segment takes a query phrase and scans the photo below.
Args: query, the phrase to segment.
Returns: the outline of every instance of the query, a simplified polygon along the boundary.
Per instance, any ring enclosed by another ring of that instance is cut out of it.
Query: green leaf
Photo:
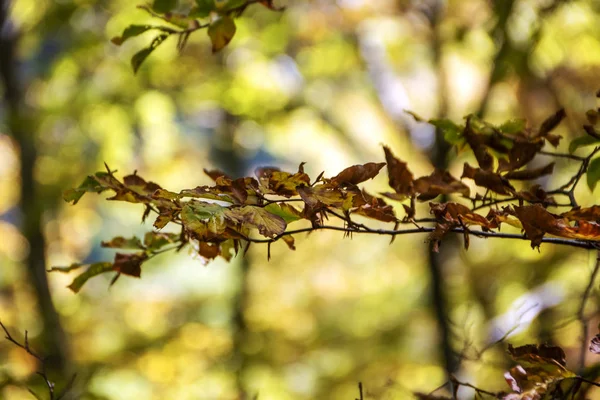
[[[282,218],[288,224],[295,221],[302,219],[301,213],[298,210],[286,203],[281,203],[279,204],[275,203],[271,203],[263,208],[270,213],[278,216]]]
[[[89,268],[83,273],[76,277],[73,281],[68,287],[70,289],[77,294],[82,287],[90,278],[106,272],[113,271],[114,269],[113,264],[109,262],[101,262],[97,263],[91,264]]]
[[[74,263],[69,266],[61,267],[53,267],[48,270],[48,272],[56,272],[67,273],[76,269],[80,268],[87,264]]]
[[[64,201],[68,202],[72,202],[73,205],[77,204],[77,203],[85,193],[90,192],[100,193],[108,188],[105,187],[96,180],[94,176],[88,176],[82,183],[79,187],[67,190],[63,192],[63,197]]]
[[[242,7],[242,6],[248,2],[247,0],[228,0],[222,9],[226,11],[228,11]],[[224,1],[219,1],[220,4]]]
[[[135,37],[151,29],[157,28],[155,26],[147,25],[129,25],[123,32],[121,36],[112,37],[111,42],[114,44],[119,46],[123,43],[130,38]]]
[[[148,232],[144,235],[144,245],[151,251],[155,251],[165,246],[165,245],[174,243],[178,242],[180,238],[180,234],[176,233],[149,232]]]
[[[209,16],[211,12],[216,10],[215,0],[196,0],[196,6],[190,12],[189,16],[195,18],[204,18]]]
[[[226,228],[225,217],[224,212],[225,208],[217,204],[195,201],[191,201],[183,207],[181,214],[181,219],[185,229],[196,234],[201,239],[208,239],[213,238],[224,232]]]
[[[236,26],[234,20],[229,16],[223,16],[211,24],[208,29],[208,34],[211,40],[212,44],[212,49],[213,53],[220,51],[222,49],[231,41],[235,34],[236,30]]]
[[[132,57],[131,62],[134,73],[138,73],[137,72],[141,65],[150,54],[166,39],[169,35],[165,33],[158,36],[152,41],[150,46],[141,50]]]
[[[600,179],[600,158],[595,158],[597,159],[592,160],[589,165],[586,173],[587,179],[587,184],[591,191],[594,191],[597,183]]]
[[[152,5],[152,9],[157,12],[160,13],[166,13],[170,11],[177,6],[177,0],[154,0]]]
[[[285,232],[287,225],[285,221],[282,217],[273,214],[261,207],[253,206],[245,206],[240,208],[228,209],[227,212],[227,216],[231,219],[239,223],[248,227],[257,228],[260,234],[266,237],[272,238]]]
[[[453,145],[460,145],[464,143],[465,139],[462,133],[463,131],[463,127],[457,125],[453,122],[447,119],[433,119],[428,122],[438,129],[440,129],[444,136],[444,139],[449,143]]]
[[[502,132],[508,134],[516,134],[523,131],[525,129],[526,125],[526,120],[522,119],[514,118],[516,119],[511,119],[498,126],[498,129]]]
[[[579,137],[578,137],[572,140],[569,146],[569,152],[571,153],[575,152],[578,148],[586,146],[595,144],[600,143],[600,139],[587,135]]]

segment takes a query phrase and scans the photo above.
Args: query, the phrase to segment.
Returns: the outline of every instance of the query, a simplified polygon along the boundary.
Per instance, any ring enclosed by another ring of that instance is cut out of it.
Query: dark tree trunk
[[[0,77],[4,91],[4,103],[8,128],[19,148],[21,184],[19,207],[21,215],[21,230],[30,245],[29,253],[25,261],[29,281],[35,293],[39,313],[43,323],[43,336],[45,347],[42,352],[48,357],[47,366],[52,374],[59,375],[59,386],[63,379],[68,380],[70,371],[66,336],[60,322],[59,317],[53,304],[46,274],[45,251],[45,240],[42,230],[42,218],[44,202],[34,176],[34,169],[38,154],[35,141],[35,130],[36,124],[33,120],[33,113],[28,112],[23,101],[23,84],[20,76],[17,55],[17,34],[12,27],[8,13],[10,0],[0,0]]]

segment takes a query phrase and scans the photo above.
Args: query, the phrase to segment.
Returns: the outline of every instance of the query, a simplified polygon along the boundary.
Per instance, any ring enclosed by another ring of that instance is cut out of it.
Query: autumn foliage
[[[428,120],[457,152],[471,152],[474,162],[464,164],[461,176],[453,176],[449,171],[436,169],[419,178],[389,147],[383,146],[384,161],[350,166],[333,176],[324,172],[314,177],[309,176],[301,163],[296,171],[287,172],[275,167],[258,168],[252,177],[233,177],[217,170],[204,170],[214,184],[173,192],[134,173],[121,178],[110,168],[87,177],[81,185],[64,193],[64,200],[75,205],[86,193],[111,193],[107,200],[141,204],[142,221],[151,219],[154,229],[141,237],[118,236],[102,243],[103,247],[118,249],[113,261],[53,268],[61,273],[86,268],[68,287],[77,293],[91,277],[109,272],[114,274],[113,283],[121,274],[140,278],[144,263],[159,254],[191,247],[206,263],[220,256],[228,261],[254,243],[267,245],[281,241],[292,250],[296,249],[295,236],[319,230],[337,230],[346,235],[375,234],[393,238],[405,234],[425,234],[437,252],[448,234],[460,234],[467,250],[471,236],[529,241],[533,249],[547,243],[591,249],[600,249],[600,205],[581,208],[575,196],[575,189],[584,178],[592,191],[600,179],[600,147],[593,147],[584,157],[574,154],[580,147],[599,145],[598,110],[588,110],[588,124],[582,127],[583,135],[571,141],[568,153],[556,152],[562,138],[553,132],[567,115],[561,109],[537,127],[529,127],[524,120],[512,119],[496,126],[470,114],[460,124],[444,119]],[[159,35],[132,59],[133,70],[137,70],[148,55],[170,35],[178,36],[178,47],[183,48],[191,32],[206,28],[214,51],[220,51],[235,35],[235,20],[251,3],[259,3],[271,9],[278,9],[271,1],[244,1],[227,2],[201,1],[186,16],[155,6],[141,7],[158,18],[178,27],[132,25],[112,42],[118,44],[149,30],[159,30]],[[566,369],[565,354],[560,348],[541,344],[507,349],[517,365],[505,374],[512,393],[491,393],[475,388],[479,392],[508,400],[564,398],[577,392],[583,383],[594,384]],[[579,166],[575,174],[555,188],[547,188],[542,179],[553,173],[557,159],[565,159]],[[360,184],[386,173],[390,189],[382,193],[368,193]],[[418,203],[427,203],[430,213],[418,216]],[[599,353],[599,338],[592,340],[591,350]],[[177,233],[162,232],[167,225],[176,227]],[[430,394],[417,396],[426,399],[443,398]],[[370,226],[368,221],[377,221],[377,227]],[[454,386],[467,385],[456,381]],[[413,113],[415,119],[426,122]]]

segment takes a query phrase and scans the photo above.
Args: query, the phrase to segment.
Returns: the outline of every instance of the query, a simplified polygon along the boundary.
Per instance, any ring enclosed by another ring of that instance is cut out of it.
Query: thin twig
[[[49,379],[46,370],[46,359],[32,350],[29,344],[28,333],[26,330],[25,335],[24,344],[20,343],[12,337],[5,325],[0,320],[0,326],[4,332],[6,340],[12,343],[18,347],[24,350],[30,355],[39,361],[41,370],[36,373],[44,380],[47,387],[50,400],[60,400],[68,391],[71,387],[75,378],[74,374],[67,386],[63,390],[57,398],[54,393],[55,383]],[[29,390],[35,397],[39,397],[30,390]]]
[[[588,335],[589,321],[585,317],[585,309],[587,301],[590,295],[600,268],[600,249],[597,254],[595,265],[588,281],[588,284],[583,294],[580,306],[578,312],[578,319],[581,323],[582,331],[582,336],[580,348],[579,361],[579,366],[581,371],[585,366],[585,360],[587,352],[589,339]]]
[[[318,230],[330,230],[343,232],[353,234],[374,234],[392,236],[421,233],[430,233],[435,231],[436,227],[424,227],[409,229],[392,230],[378,229],[363,230],[337,226],[325,225],[310,227],[287,231],[270,239],[258,239],[247,237],[243,239],[255,243],[272,243],[284,236],[310,232]],[[467,233],[470,235],[482,238],[514,239],[521,240],[531,240],[522,234],[512,234],[489,231],[471,230],[466,231],[462,228],[452,228],[449,232],[461,234]],[[549,243],[587,249],[596,249],[599,244],[595,241],[588,241],[550,237],[545,237],[541,239],[541,243]]]

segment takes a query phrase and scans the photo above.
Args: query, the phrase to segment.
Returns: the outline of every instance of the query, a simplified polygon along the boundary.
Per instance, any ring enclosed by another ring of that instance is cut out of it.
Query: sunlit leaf
[[[63,194],[63,199],[67,202],[72,202],[73,205],[77,204],[78,202],[85,193],[90,192],[100,193],[101,192],[108,189],[100,183],[92,176],[88,176],[82,183],[81,185],[76,188],[66,190]]]
[[[243,207],[228,209],[226,213],[228,218],[246,226],[258,229],[260,234],[266,237],[272,238],[285,232],[287,225],[285,221],[282,217],[271,213],[262,207],[254,206],[243,206]]]
[[[526,121],[523,119],[516,118],[514,119],[510,119],[498,126],[498,129],[502,132],[508,134],[516,134],[525,130],[526,126]]]
[[[569,146],[569,152],[572,153],[574,152],[581,147],[587,146],[590,145],[596,145],[600,142],[600,138],[598,138],[588,135],[584,135],[586,136],[581,136],[576,138],[572,140]]]
[[[180,234],[173,233],[153,232],[147,232],[144,237],[144,245],[148,250],[153,251],[160,249],[168,244],[172,244],[178,242],[180,238]]]
[[[208,34],[211,40],[212,44],[212,49],[213,53],[217,52],[224,48],[233,38],[235,34],[236,30],[236,26],[234,20],[229,16],[223,16],[211,23],[208,29]]]
[[[387,164],[383,163],[375,163],[371,162],[363,165],[354,165],[345,169],[337,175],[331,179],[331,182],[339,185],[343,187],[349,185],[356,185],[360,183],[373,178],[378,175],[379,171]]]
[[[109,271],[114,271],[114,267],[112,263],[108,262],[101,262],[99,263],[91,264],[85,272],[76,277],[73,281],[68,287],[70,289],[77,294],[82,287],[90,278]]]
[[[308,175],[302,171],[299,170],[297,173],[293,174],[287,172],[281,171],[277,168],[271,167],[264,167],[256,169],[255,173],[263,189],[266,193],[289,197],[297,195],[298,193],[296,189],[302,186],[310,186],[310,179]]]
[[[163,43],[165,39],[170,35],[166,34],[162,34],[156,37],[155,37],[149,46],[141,50],[134,55],[131,60],[131,64],[135,74],[139,69],[142,64],[146,59],[159,45]]]
[[[333,188],[328,185],[317,185],[313,187],[299,187],[297,190],[302,199],[308,205],[313,208],[318,207],[321,205],[330,206],[346,209],[349,209],[352,205],[353,194],[343,192],[337,188]]]
[[[126,28],[120,36],[113,37],[111,40],[112,43],[119,46],[123,44],[127,40],[133,37],[135,37],[149,30],[154,29],[160,29],[160,27],[149,25],[131,25]]]
[[[453,145],[457,145],[459,146],[465,143],[465,138],[463,134],[464,127],[458,125],[448,119],[433,119],[428,122],[441,131],[443,135],[445,141]]]
[[[224,213],[225,208],[217,204],[197,201],[191,201],[183,206],[181,213],[181,220],[186,230],[194,234],[196,238],[202,240],[211,239],[223,233],[226,228],[225,214]]]
[[[263,208],[270,213],[278,216],[284,219],[284,221],[288,224],[295,221],[302,219],[301,212],[292,206],[286,203],[271,203]]]

